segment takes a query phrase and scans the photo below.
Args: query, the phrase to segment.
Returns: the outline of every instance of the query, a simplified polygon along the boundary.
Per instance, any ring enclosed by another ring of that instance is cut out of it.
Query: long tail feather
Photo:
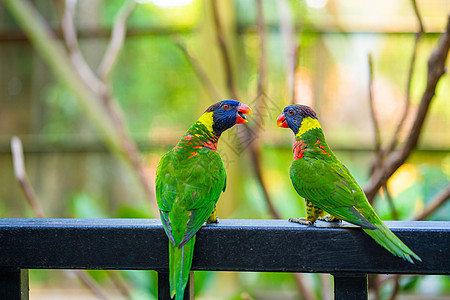
[[[183,300],[185,288],[188,281],[191,267],[195,241],[195,234],[189,241],[180,248],[179,248],[169,241],[170,275],[170,294],[172,299],[175,295],[175,300]]]
[[[373,230],[369,229],[363,229],[366,233],[372,237],[375,241],[389,251],[394,255],[402,258],[410,262],[410,263],[414,263],[411,257],[415,258],[416,260],[421,261],[420,257],[411,250],[396,236],[382,223],[377,224],[373,224],[378,228]]]

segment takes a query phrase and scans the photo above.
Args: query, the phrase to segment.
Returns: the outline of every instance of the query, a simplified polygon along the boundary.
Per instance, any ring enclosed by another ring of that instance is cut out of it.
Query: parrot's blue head
[[[230,128],[236,124],[247,123],[246,114],[252,114],[252,111],[250,107],[235,100],[222,100],[210,106],[205,112],[205,114],[212,113],[212,128],[216,136],[220,136],[222,132]]]
[[[294,104],[288,106],[284,108],[283,112],[278,116],[277,121],[277,127],[289,128],[293,131],[296,136],[299,132],[299,131],[302,126],[303,120],[306,119],[313,121],[318,124],[317,120],[317,116],[315,112],[309,107],[304,105]]]

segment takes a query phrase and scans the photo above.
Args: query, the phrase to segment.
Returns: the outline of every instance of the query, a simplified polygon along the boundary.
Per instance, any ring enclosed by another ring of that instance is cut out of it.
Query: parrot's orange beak
[[[278,116],[277,121],[277,126],[280,127],[285,128],[289,128],[288,124],[287,124],[285,115],[282,113]]]
[[[252,110],[248,105],[242,104],[238,107],[238,115],[236,121],[236,123],[240,124],[248,122],[245,115],[248,114],[252,115]]]

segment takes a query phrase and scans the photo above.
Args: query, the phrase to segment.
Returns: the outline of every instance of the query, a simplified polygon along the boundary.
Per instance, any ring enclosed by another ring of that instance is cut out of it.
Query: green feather
[[[366,233],[372,237],[375,241],[386,249],[394,255],[402,258],[412,263],[414,263],[411,256],[415,258],[416,260],[421,261],[420,257],[411,250],[396,236],[381,222],[381,223],[375,225],[378,229],[372,230],[363,229]]]
[[[170,293],[172,299],[175,295],[177,300],[182,300],[184,296],[184,291],[188,281],[191,267],[195,241],[195,234],[191,239],[180,248],[169,242],[169,258],[170,266],[169,264],[170,278]]]

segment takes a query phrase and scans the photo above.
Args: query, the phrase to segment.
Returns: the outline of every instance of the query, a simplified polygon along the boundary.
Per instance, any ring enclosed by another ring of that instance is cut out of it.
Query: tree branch
[[[285,45],[286,64],[287,92],[288,98],[291,103],[295,103],[295,87],[296,81],[297,67],[299,51],[299,46],[295,38],[295,26],[293,25],[292,16],[290,10],[289,3],[285,0],[277,0],[278,6],[279,15],[280,23],[280,32]]]
[[[394,285],[393,290],[389,298],[389,300],[395,300],[397,297],[398,293],[400,290],[400,275],[396,274],[398,275],[394,275],[392,280],[394,280]]]
[[[46,218],[43,210],[38,201],[33,188],[30,182],[25,169],[23,150],[22,143],[19,138],[14,136],[11,140],[11,149],[13,161],[15,176],[26,197],[27,201],[36,217],[41,218]],[[106,300],[108,298],[90,277],[85,271],[79,271],[69,270],[74,273],[84,285],[88,287],[95,296],[99,299]]]
[[[105,83],[100,84],[91,84],[95,79],[91,83],[81,77],[87,73],[78,69],[79,65],[70,63],[70,59],[56,39],[43,18],[27,0],[3,0],[21,25],[36,49],[43,57],[57,78],[77,95],[77,99],[83,111],[98,130],[101,136],[111,151],[136,175],[145,191],[149,200],[154,200],[154,189],[151,180],[146,176],[136,146],[127,131],[122,120],[120,109],[110,96]],[[69,5],[65,14],[65,35],[68,39],[69,51],[79,52],[78,44],[74,32],[74,26],[69,24],[73,19],[75,1],[68,0]],[[89,67],[85,64],[92,76],[96,78],[96,76]],[[156,206],[155,201],[150,201],[153,208]],[[82,58],[81,54],[74,56]]]
[[[419,24],[419,30],[418,35],[419,35],[425,32],[424,26],[422,20],[420,13],[420,10],[419,12],[416,0],[411,0],[412,4],[417,20]]]
[[[254,119],[255,126],[253,126],[253,133],[246,126],[246,135],[249,140],[253,136],[257,136],[252,141],[250,145],[252,164],[255,174],[263,193],[267,205],[273,217],[280,220],[281,216],[273,204],[273,203],[264,180],[261,164],[262,159],[260,143],[259,142],[260,132],[263,125],[263,115],[261,111],[265,101],[264,97],[266,93],[266,53],[265,40],[266,36],[262,4],[261,0],[255,0],[257,10],[256,15],[260,49],[260,53],[258,67],[259,72],[257,84],[257,97],[255,103],[256,107],[256,111]]]
[[[386,183],[385,185],[384,183],[383,188],[382,186],[385,196],[385,197],[388,203],[392,213],[392,216],[394,220],[398,220],[399,218],[398,213],[391,195],[389,190]]]
[[[380,147],[381,143],[379,127],[376,117],[375,108],[374,109],[373,90],[373,61],[372,56],[369,52],[368,58],[369,74],[369,104],[371,115],[374,131],[374,144],[377,155],[380,155]]]
[[[369,78],[368,85],[368,89],[370,114],[373,126],[374,132],[374,139],[375,157],[374,162],[381,162],[382,160],[383,153],[381,149],[380,133],[375,111],[374,105],[373,94],[373,63],[372,56],[369,52],[368,56]],[[374,172],[375,168],[379,164],[372,164],[372,165],[369,171],[370,176]]]
[[[98,69],[98,73],[101,79],[105,81],[112,69],[116,62],[124,41],[126,33],[126,23],[128,18],[131,14],[136,6],[136,2],[133,0],[128,0],[122,7],[116,16],[115,19],[112,31],[110,42],[100,65]]]
[[[448,184],[442,191],[435,196],[435,198],[430,201],[428,205],[425,209],[421,214],[414,218],[415,221],[421,221],[426,219],[427,218],[450,199],[450,184]]]
[[[238,94],[233,79],[233,74],[232,69],[231,60],[228,47],[226,43],[225,38],[221,24],[218,11],[217,5],[218,1],[216,0],[211,1],[214,24],[215,25],[216,37],[219,47],[221,54],[221,56],[225,70],[227,87],[233,99],[238,99]]]
[[[414,72],[415,63],[417,55],[417,51],[419,42],[424,32],[424,27],[422,21],[422,19],[417,7],[416,0],[411,0],[419,25],[419,30],[416,34],[413,49],[413,53],[410,62],[408,76],[407,81],[405,102],[402,114],[399,122],[389,144],[384,151],[384,155],[391,153],[397,145],[399,133],[407,117],[410,105],[410,98],[412,77]]]
[[[99,299],[104,300],[108,300],[109,298],[94,282],[91,278],[87,271],[81,270],[69,270],[70,272],[74,272],[75,274],[82,283]]]
[[[387,155],[391,154],[397,146],[400,131],[408,115],[411,101],[410,97],[411,91],[411,87],[412,77],[414,72],[415,64],[419,42],[423,33],[424,33],[424,29],[420,13],[415,0],[411,0],[414,11],[419,24],[419,29],[416,35],[413,48],[413,53],[410,61],[407,81],[406,88],[406,94],[403,111],[400,119],[388,145],[377,155],[371,165],[370,172],[371,176],[374,172],[374,171],[382,165]],[[370,199],[371,203],[374,198]]]
[[[304,274],[300,273],[294,273],[294,278],[296,282],[297,286],[298,289],[301,296],[301,299],[307,300],[311,300],[315,299],[315,298],[312,293],[304,282],[304,277],[303,279]]]
[[[186,46],[178,35],[173,38],[175,44],[182,52],[193,69],[199,80],[209,95],[211,99],[221,99],[220,94],[208,76],[201,64],[196,58],[191,55]]]
[[[75,94],[82,109],[86,114],[89,119],[98,130],[100,135],[111,150],[114,153],[119,157],[124,158],[124,152],[121,145],[119,136],[115,133],[114,129],[100,102],[92,91],[87,87],[74,70],[72,65],[62,46],[56,40],[54,35],[43,18],[27,0],[3,0],[5,4],[29,37],[35,48],[42,56],[56,77]]]
[[[442,75],[445,73],[445,64],[450,46],[450,17],[447,25],[446,32],[441,34],[439,42],[437,46],[431,55],[428,62],[428,71],[426,88],[422,96],[421,101],[416,116],[415,121],[410,131],[407,139],[402,148],[390,154],[386,159],[384,164],[374,172],[364,190],[369,201],[374,198],[380,188],[406,160],[417,145],[424,122],[430,106],[431,102],[434,97],[437,84]]]
[[[23,150],[22,143],[19,138],[14,136],[11,141],[11,150],[12,154],[15,177],[23,191],[26,198],[35,215],[39,218],[44,218],[44,214],[42,209],[36,197],[36,195],[27,175],[25,168]]]
[[[260,0],[255,0],[256,6],[256,18],[260,52],[258,67],[259,71],[257,86],[257,111],[260,112],[261,108],[264,104],[266,91],[266,72],[267,68],[266,63],[266,35],[265,24],[262,1]],[[258,137],[251,143],[250,147],[252,154],[252,159],[255,173],[262,189],[264,194],[264,198],[273,217],[278,219],[282,218],[280,214],[273,203],[263,179],[261,164],[261,149]],[[297,287],[302,298],[306,300],[311,300],[316,299],[308,287],[304,282],[303,274],[299,273],[294,273],[294,277],[297,284]],[[257,114],[255,112],[255,134],[259,137],[263,122],[262,115],[261,113]]]
[[[76,8],[77,0],[66,0],[65,3],[64,12],[62,16],[61,25],[64,41],[65,41],[69,56],[72,62],[74,68],[78,73],[81,80],[83,80],[84,84],[92,89],[93,92],[97,92],[100,90],[104,91],[106,88],[104,84],[98,78],[91,69],[85,59],[80,50],[75,25],[75,12]]]

